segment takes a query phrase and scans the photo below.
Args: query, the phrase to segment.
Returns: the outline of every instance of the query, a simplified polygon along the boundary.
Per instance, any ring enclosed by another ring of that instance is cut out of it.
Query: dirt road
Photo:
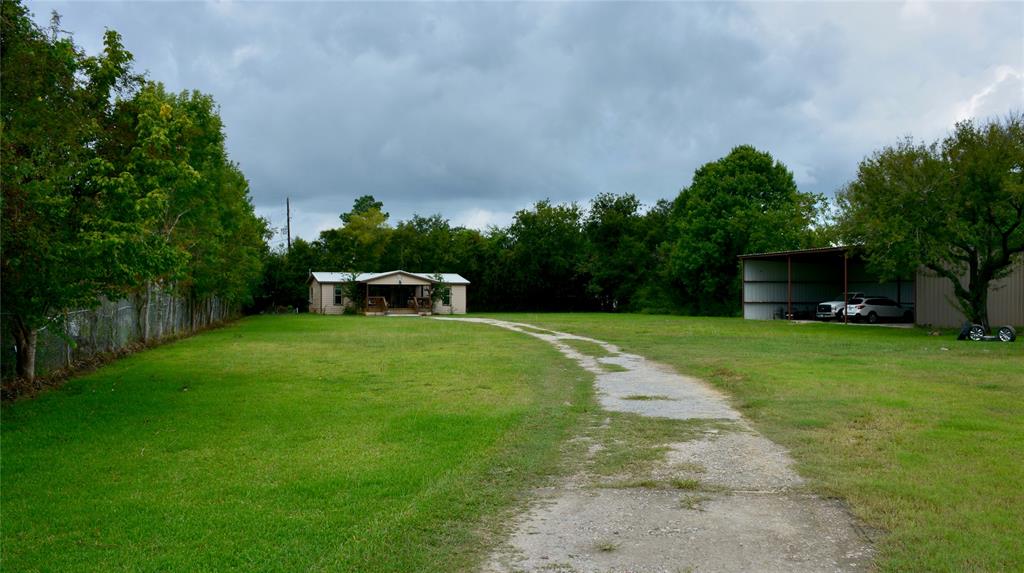
[[[697,379],[679,375],[670,368],[627,353],[606,342],[511,322],[476,318],[442,318],[483,323],[520,332],[548,342],[595,375],[599,403],[606,412],[622,412],[647,417],[694,421],[697,431],[676,442],[663,444],[664,456],[644,468],[643,475],[623,475],[611,480],[580,470],[553,487],[537,490],[535,502],[516,518],[506,541],[491,555],[482,569],[488,573],[506,573],[523,571],[608,572],[756,572],[865,571],[871,567],[871,545],[840,502],[821,498],[807,491],[785,450],[757,433],[716,389]],[[600,346],[604,352],[586,353],[576,341]],[[590,444],[590,455],[600,455],[601,443]]]

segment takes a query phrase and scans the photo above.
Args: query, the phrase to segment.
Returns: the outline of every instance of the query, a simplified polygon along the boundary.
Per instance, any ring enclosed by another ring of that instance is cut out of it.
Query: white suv
[[[863,319],[872,324],[882,319],[897,320],[901,319],[909,322],[913,320],[913,309],[903,307],[895,301],[886,297],[871,296],[851,299],[845,310],[851,320],[858,321]]]

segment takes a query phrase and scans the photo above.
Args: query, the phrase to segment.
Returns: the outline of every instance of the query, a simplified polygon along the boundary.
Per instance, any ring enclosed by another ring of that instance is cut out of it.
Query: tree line
[[[737,316],[742,311],[739,254],[847,244],[881,280],[893,280],[927,267],[952,282],[957,303],[969,320],[987,325],[987,296],[992,282],[1008,275],[1024,250],[1024,121],[1018,111],[1001,118],[983,122],[961,121],[943,140],[923,144],[909,138],[875,152],[860,162],[856,178],[837,192],[834,200],[798,190],[792,172],[767,152],[742,144],[724,157],[701,166],[675,198],[644,206],[633,194],[600,194],[587,204],[539,202],[514,214],[511,225],[480,230],[453,226],[442,215],[415,216],[392,226],[382,203],[369,195],[358,198],[350,211],[341,214],[339,227],[321,232],[314,241],[295,240],[290,251],[268,251],[255,308],[283,305],[306,309],[309,270],[370,271],[401,269],[416,272],[457,272],[471,281],[470,304],[474,310],[589,310]]]
[[[17,347],[17,375],[32,380],[37,336],[42,327],[62,332],[61,315],[68,310],[94,307],[102,297],[117,298],[142,294],[155,287],[173,291],[189,301],[194,313],[201,313],[211,297],[241,306],[251,301],[252,290],[260,282],[267,235],[267,222],[255,216],[246,178],[226,154],[223,125],[213,98],[196,91],[176,93],[132,70],[132,56],[115,30],[106,31],[101,55],[87,55],[62,31],[56,12],[48,29],[38,26],[19,0],[4,0],[0,6],[0,93],[2,205],[2,309],[5,335],[12,336]]]
[[[739,308],[739,271],[735,256],[743,252],[806,248],[826,239],[819,225],[827,202],[822,196],[799,191],[791,171],[766,152],[745,145],[734,148],[728,156],[697,169],[692,182],[676,198],[645,206],[632,194],[600,194],[584,206],[545,200],[517,212],[509,226],[478,230],[455,226],[441,215],[415,216],[391,225],[383,203],[368,195],[357,198],[350,211],[340,214],[338,227],[321,232],[315,240],[294,239],[290,251],[280,250],[268,253],[263,281],[256,301],[259,308],[284,305],[306,308],[308,297],[306,282],[310,270],[369,271],[401,269],[416,272],[457,272],[471,281],[470,304],[474,310],[587,310],[683,313],[705,315],[735,314]]]

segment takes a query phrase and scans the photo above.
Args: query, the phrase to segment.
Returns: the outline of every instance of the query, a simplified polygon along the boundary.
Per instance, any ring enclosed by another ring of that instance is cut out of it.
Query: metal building
[[[742,302],[744,319],[814,318],[815,306],[820,302],[845,299],[845,293],[858,292],[891,298],[903,305],[914,309],[916,324],[946,327],[960,326],[965,320],[954,301],[952,284],[923,268],[913,276],[883,283],[867,270],[864,261],[844,247],[825,248],[749,254],[739,256],[742,267]],[[1010,275],[990,286],[989,303],[989,317],[992,324],[1024,325],[1024,261],[1020,261]]]

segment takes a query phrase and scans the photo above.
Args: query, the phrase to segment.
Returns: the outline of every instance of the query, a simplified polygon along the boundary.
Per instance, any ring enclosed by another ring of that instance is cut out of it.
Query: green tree
[[[737,256],[744,253],[780,250],[809,246],[812,225],[823,201],[821,196],[799,192],[789,169],[769,154],[746,145],[734,148],[726,157],[704,165],[695,172],[692,184],[681,192],[675,201],[673,212],[673,238],[669,262],[669,274],[680,295],[679,302],[687,312],[711,315],[733,315],[739,311],[741,281]]]
[[[28,380],[34,378],[35,340],[41,327],[61,332],[60,315],[69,310],[97,305],[101,297],[116,298],[150,292],[153,282],[176,287],[193,303],[194,315],[212,312],[212,297],[235,306],[246,302],[260,277],[267,228],[265,221],[255,216],[244,175],[226,156],[222,125],[213,99],[197,92],[168,95],[160,84],[145,83],[131,69],[132,58],[115,31],[106,31],[102,55],[89,57],[60,34],[57,15],[48,33],[34,24],[20,2],[3,1],[0,36],[0,104],[3,195],[2,256],[4,322],[17,343],[17,373]]]
[[[263,259],[264,270],[251,311],[261,311],[267,309],[273,309],[279,306],[290,306],[298,308],[303,312],[308,310],[310,297],[307,282],[310,271],[328,269],[320,261],[322,254],[312,243],[300,237],[295,237],[290,250],[280,249],[265,252]]]
[[[367,213],[373,210],[380,212],[385,220],[389,217],[389,213],[383,212],[383,203],[377,200],[371,195],[362,195],[354,201],[352,210],[346,213],[342,213],[339,217],[345,225],[348,225],[354,216]]]
[[[874,153],[860,163],[856,178],[837,195],[840,211],[839,224],[845,241],[862,249],[869,266],[884,280],[912,273],[921,265],[950,280],[960,307],[970,321],[988,325],[987,300],[990,283],[1008,274],[1024,249],[1024,120],[1018,112],[980,125],[972,121],[961,121],[943,141],[925,145],[908,139]]]
[[[673,244],[671,240],[673,205],[671,201],[661,199],[645,213],[641,224],[647,265],[639,271],[643,276],[638,289],[631,301],[632,310],[659,313],[669,313],[679,310],[679,302],[672,286],[672,279],[668,264]]]
[[[453,262],[453,232],[449,221],[438,214],[427,217],[415,215],[409,220],[399,222],[394,229],[388,242],[385,252],[382,256],[382,269],[400,269],[418,272],[451,271]]]
[[[116,170],[111,157],[104,152],[117,96],[129,94],[139,86],[139,77],[131,72],[132,59],[115,31],[106,31],[102,55],[89,57],[58,33],[57,18],[49,34],[35,25],[20,2],[0,2],[0,126],[2,133],[0,176],[3,180],[2,239],[3,311],[17,346],[17,374],[31,381],[35,375],[35,352],[37,332],[46,325],[58,330],[61,311],[96,305],[100,296],[123,296],[136,281],[160,274],[177,263],[173,252],[152,230],[167,201],[166,194],[140,185],[131,175]]]
[[[349,271],[375,271],[380,268],[393,231],[387,223],[388,213],[382,211],[383,204],[374,200],[372,196],[366,195],[356,200],[351,211],[340,216],[345,225],[339,228],[322,231],[317,241],[317,246],[324,254],[322,261],[327,267]]]
[[[449,297],[451,293],[451,286],[443,282],[443,276],[439,273],[435,273],[430,277],[435,281],[431,286],[429,290],[429,297],[432,309],[440,302]]]
[[[506,265],[502,265],[505,276],[493,278],[505,286],[506,296],[515,308],[551,310],[558,309],[572,310],[592,307],[591,299],[586,292],[587,277],[582,269],[585,238],[582,229],[582,212],[577,204],[553,204],[547,200],[536,202],[532,209],[517,211],[505,237],[495,236],[506,241],[510,257]]]
[[[173,248],[179,262],[156,279],[176,289],[190,303],[193,326],[209,321],[207,302],[214,299],[231,306],[247,305],[260,280],[268,235],[267,223],[255,216],[249,193],[248,182],[238,167],[229,160],[225,144],[224,128],[213,97],[196,91],[169,94],[161,83],[149,82],[133,98],[119,103],[119,121],[132,127],[130,135],[124,128],[117,140],[126,151],[116,168],[142,187],[165,198],[159,219],[152,232]]]
[[[583,269],[590,278],[587,287],[588,293],[597,299],[603,310],[630,310],[634,298],[644,283],[653,261],[653,253],[645,243],[645,219],[641,213],[639,200],[632,194],[618,196],[606,193],[598,195],[592,202],[583,226],[587,240]]]

